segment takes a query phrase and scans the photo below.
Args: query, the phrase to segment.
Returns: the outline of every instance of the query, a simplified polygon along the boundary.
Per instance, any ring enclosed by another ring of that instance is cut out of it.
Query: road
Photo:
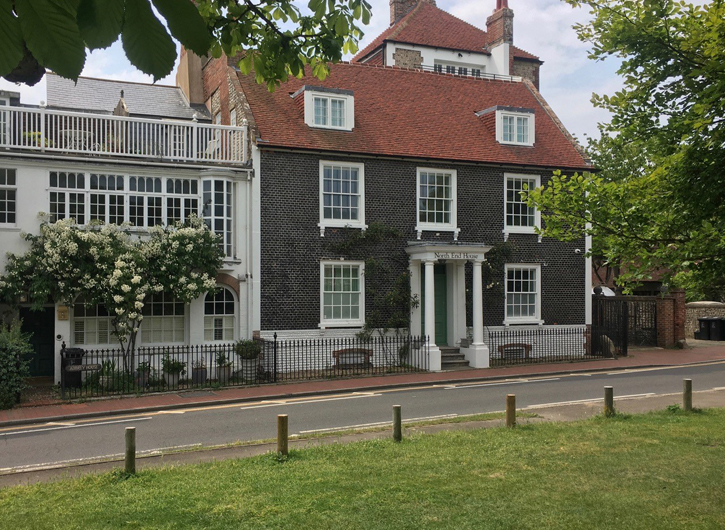
[[[123,454],[125,427],[135,426],[137,431],[137,450],[147,452],[272,438],[276,436],[276,415],[288,413],[290,434],[302,435],[354,427],[390,423],[392,405],[401,404],[405,420],[421,419],[499,411],[503,410],[505,394],[516,393],[518,408],[540,405],[602,398],[604,386],[614,386],[615,398],[682,392],[682,378],[692,378],[695,391],[725,387],[725,361],[709,364],[600,373],[579,374],[488,382],[475,382],[308,397],[275,401],[262,401],[195,408],[0,429],[0,473],[23,467],[33,468],[61,463]]]

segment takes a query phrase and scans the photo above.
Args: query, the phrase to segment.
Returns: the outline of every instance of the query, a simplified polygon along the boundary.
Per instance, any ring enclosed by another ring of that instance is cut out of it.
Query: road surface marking
[[[357,429],[381,426],[388,426],[392,425],[392,421],[383,421],[379,422],[376,422],[343,426],[309,430],[303,430],[299,431],[299,435],[317,433],[325,433]],[[429,421],[439,419],[445,419],[457,417],[459,414],[448,414],[444,415],[440,415],[407,419],[402,421],[402,423],[412,423],[422,421]]]
[[[495,383],[466,384],[452,385],[443,388],[447,390],[456,389],[461,389],[500,386],[518,384],[533,383],[546,382],[557,381],[561,378],[548,378],[546,379],[533,379],[509,380],[501,382]]]
[[[525,409],[535,409],[553,406],[561,406],[565,405],[586,403],[595,402],[602,402],[604,398],[588,398],[590,399],[574,400],[539,404],[531,405],[523,408]],[[643,393],[641,394],[635,394],[618,396],[614,396],[616,400],[632,399],[652,396],[656,393]]]
[[[164,414],[185,414],[186,411],[184,410],[165,410],[163,411],[159,411],[155,413],[159,415]]]
[[[4,437],[16,435],[37,433],[78,428],[85,427],[106,425],[131,422],[151,420],[151,417],[143,417],[139,418],[135,418],[101,422],[90,423],[60,426],[19,431],[0,433],[0,437]]]

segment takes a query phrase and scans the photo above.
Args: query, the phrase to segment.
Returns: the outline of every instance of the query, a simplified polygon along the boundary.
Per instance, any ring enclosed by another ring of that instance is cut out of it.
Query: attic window
[[[295,98],[299,96],[300,92],[304,92],[304,113],[305,123],[311,127],[351,131],[354,127],[354,101],[353,92],[349,90],[334,89],[319,87],[312,87],[306,86],[291,96]]]
[[[498,142],[504,144],[530,146],[534,145],[535,134],[534,113],[525,109],[512,109],[506,108],[504,109],[496,110],[496,134]]]

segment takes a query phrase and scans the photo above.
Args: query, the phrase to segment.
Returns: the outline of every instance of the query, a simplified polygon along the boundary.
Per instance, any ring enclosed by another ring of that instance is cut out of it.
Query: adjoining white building
[[[47,105],[33,106],[23,104],[18,93],[0,90],[0,270],[4,270],[7,252],[22,253],[29,248],[20,233],[38,233],[42,211],[51,222],[72,216],[80,226],[96,219],[108,223],[130,223],[132,231],[141,235],[150,227],[184,220],[191,212],[203,216],[209,226],[222,237],[226,258],[217,280],[222,289],[215,296],[203,296],[190,304],[176,303],[163,293],[146,302],[147,315],[138,335],[140,346],[227,342],[251,336],[250,314],[251,284],[250,254],[251,168],[247,163],[246,127],[220,124],[203,104],[190,104],[181,88],[87,78],[72,82],[51,73],[47,75]],[[21,298],[19,313],[25,330],[32,331],[36,353],[31,364],[31,375],[60,377],[60,344],[88,348],[114,348],[118,341],[111,334],[110,318],[102,307],[84,307],[81,301],[69,307],[49,302],[43,311],[30,311],[27,301]],[[0,305],[0,314],[6,319],[15,315],[9,307]]]

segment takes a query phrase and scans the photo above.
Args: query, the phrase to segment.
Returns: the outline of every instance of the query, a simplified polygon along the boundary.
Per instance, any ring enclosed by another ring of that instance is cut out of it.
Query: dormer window
[[[497,115],[496,126],[497,132],[496,136],[499,143],[506,144],[528,146],[533,146],[535,137],[534,120],[534,112],[527,109],[512,109],[506,108],[495,111]]]
[[[314,103],[314,118],[315,126],[341,128],[345,128],[345,100],[339,98],[315,96],[313,99]]]
[[[304,114],[305,122],[308,126],[316,128],[323,128],[350,131],[354,128],[354,103],[353,92],[349,90],[304,86],[292,95],[293,98],[304,96]]]

